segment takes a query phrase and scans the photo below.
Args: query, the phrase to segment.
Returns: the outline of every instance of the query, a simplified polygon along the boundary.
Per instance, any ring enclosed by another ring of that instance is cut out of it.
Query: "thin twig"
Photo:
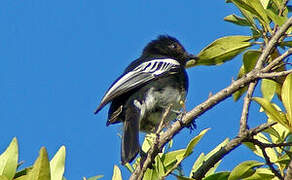
[[[292,69],[288,70],[279,72],[263,73],[259,74],[259,77],[262,78],[273,78],[281,76],[285,76],[291,73],[292,73]]]
[[[284,59],[291,55],[292,53],[292,48],[289,48],[288,50],[281,55],[279,56],[271,62],[265,67],[262,69],[262,72],[269,72],[272,68],[278,64]]]
[[[237,135],[241,136],[247,129],[247,120],[250,104],[252,95],[257,84],[257,81],[253,82],[252,81],[249,85],[247,92],[245,96],[244,101],[242,112],[241,118],[240,121],[240,125],[239,134]]]
[[[283,147],[292,146],[292,142],[285,143],[281,143],[273,144],[265,143],[261,142],[256,139],[251,139],[253,140],[249,142],[256,142],[256,143],[260,142],[260,145],[264,147],[264,148],[268,148]]]
[[[267,148],[264,146],[266,145],[256,139],[250,139],[247,141],[251,142],[256,145],[260,148],[265,159],[266,163],[274,174],[281,180],[283,180],[284,179],[280,173],[275,169],[272,162],[271,162],[269,157],[266,152],[265,148]]]
[[[163,129],[164,127],[165,121],[171,110],[171,109],[173,106],[171,103],[167,108],[163,114],[162,119],[160,122],[160,123],[156,131],[156,135],[159,135]]]

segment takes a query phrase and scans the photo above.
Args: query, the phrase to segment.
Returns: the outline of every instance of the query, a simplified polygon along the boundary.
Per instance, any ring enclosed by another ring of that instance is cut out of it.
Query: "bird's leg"
[[[180,105],[182,106],[182,110],[178,116],[177,118],[181,125],[181,126],[185,126],[191,130],[192,131],[194,129],[196,129],[196,125],[194,121],[193,121],[189,124],[185,124],[182,120],[183,118],[186,114],[187,113],[185,103],[184,101],[180,101]]]
[[[180,100],[182,101],[179,102],[182,107],[182,109],[179,114],[178,113],[177,119],[182,126],[186,126],[184,122],[182,120],[186,113],[186,109],[184,101]]]

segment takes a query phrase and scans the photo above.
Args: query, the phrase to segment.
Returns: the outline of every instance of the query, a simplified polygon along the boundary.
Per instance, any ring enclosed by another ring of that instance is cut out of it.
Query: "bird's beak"
[[[198,59],[198,57],[192,54],[188,54],[188,61],[194,60],[193,61],[199,60]]]
[[[190,67],[194,66],[199,58],[196,56],[192,54],[186,54],[187,60],[185,67],[187,68]]]

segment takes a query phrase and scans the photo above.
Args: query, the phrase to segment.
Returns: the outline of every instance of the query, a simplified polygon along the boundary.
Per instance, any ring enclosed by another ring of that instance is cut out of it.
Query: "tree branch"
[[[246,95],[244,99],[244,102],[243,106],[242,113],[240,121],[240,127],[239,131],[238,136],[241,136],[247,129],[247,121],[249,109],[252,95],[257,84],[257,79],[255,82],[251,82],[249,85]]]
[[[260,148],[265,159],[266,163],[274,174],[281,180],[285,179],[281,176],[281,175],[274,167],[272,162],[271,162],[269,157],[266,152],[265,148],[267,148],[264,146],[268,144],[265,144],[255,139],[249,139],[248,141],[256,145]]]

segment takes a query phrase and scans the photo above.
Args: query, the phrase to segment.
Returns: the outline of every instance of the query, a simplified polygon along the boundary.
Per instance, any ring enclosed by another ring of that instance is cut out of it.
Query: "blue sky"
[[[44,145],[47,149],[51,159],[61,145],[65,145],[67,151],[65,177],[69,180],[103,174],[107,180],[111,177],[114,164],[119,165],[125,178],[129,177],[127,170],[120,165],[120,139],[117,134],[121,132],[121,125],[105,127],[108,106],[97,115],[93,113],[104,93],[110,85],[130,62],[139,56],[144,46],[151,40],[162,34],[168,34],[177,37],[189,52],[196,54],[209,43],[218,38],[227,35],[249,35],[248,28],[241,28],[223,21],[224,16],[238,12],[232,4],[227,4],[223,1],[188,0],[184,1],[170,0],[162,0],[158,1],[150,0],[111,1],[107,0],[35,0],[17,1],[1,0],[0,5],[0,20],[1,24],[0,33],[0,118],[1,122],[0,133],[0,152],[4,151],[13,137],[18,137],[20,152],[20,159],[25,161],[24,167],[31,165],[37,157],[39,149]],[[194,161],[201,152],[207,153],[227,137],[231,138],[236,136],[239,124],[242,102],[234,103],[230,98],[197,119],[197,130],[190,133],[186,128],[176,136],[174,149],[184,148],[190,139],[198,134],[200,130],[211,127],[211,129],[196,148],[194,154],[183,163],[187,175]],[[210,92],[214,93],[230,84],[232,77],[236,77],[241,61],[240,56],[232,61],[220,66],[212,67],[197,67],[188,69],[190,84],[187,105],[188,110],[205,100]],[[229,170],[242,161],[254,158],[245,147],[241,147],[229,154],[222,163],[218,170]],[[258,113],[258,106],[253,105],[250,121],[251,127],[263,122],[264,116]]]

